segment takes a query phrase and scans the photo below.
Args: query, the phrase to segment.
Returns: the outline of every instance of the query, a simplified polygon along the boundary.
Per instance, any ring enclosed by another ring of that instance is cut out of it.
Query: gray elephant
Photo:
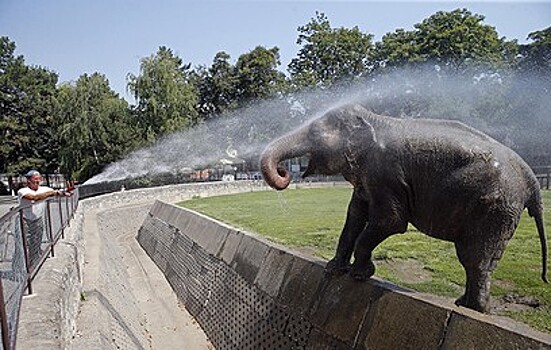
[[[466,272],[466,291],[455,303],[484,313],[489,309],[490,276],[515,230],[524,209],[535,219],[542,250],[542,279],[546,282],[547,247],[543,221],[543,211],[539,183],[530,168],[515,152],[486,135],[464,124],[454,121],[419,119],[399,119],[375,114],[358,105],[346,105],[332,110],[295,131],[274,141],[266,147],[261,158],[261,169],[266,182],[275,189],[282,190],[289,185],[291,177],[288,171],[279,164],[282,160],[309,155],[309,163],[303,177],[315,174],[331,175],[342,174],[353,186],[353,193],[335,256],[326,266],[327,273],[343,273],[348,271],[354,279],[365,280],[372,276],[376,270],[372,260],[372,251],[389,236],[405,232],[409,222],[427,235],[454,243],[459,260]],[[353,252],[355,261],[350,265]]]

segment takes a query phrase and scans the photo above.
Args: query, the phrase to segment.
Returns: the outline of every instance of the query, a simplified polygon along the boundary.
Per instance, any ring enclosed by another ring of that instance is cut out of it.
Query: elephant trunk
[[[306,128],[302,128],[297,131],[282,137],[274,141],[266,147],[261,157],[260,165],[263,176],[268,185],[277,190],[282,190],[288,187],[292,177],[290,172],[283,166],[278,164],[284,160],[302,156],[309,152],[309,148],[306,141]]]

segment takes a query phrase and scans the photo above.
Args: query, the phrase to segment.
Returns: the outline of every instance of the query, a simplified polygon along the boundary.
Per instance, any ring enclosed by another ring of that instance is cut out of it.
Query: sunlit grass
[[[345,218],[347,205],[351,196],[351,189],[342,187],[288,190],[281,192],[252,192],[235,195],[206,198],[197,198],[180,204],[227,223],[235,227],[260,234],[275,242],[304,251],[325,259],[332,258]],[[395,283],[418,291],[456,298],[462,294],[465,281],[464,270],[457,260],[454,244],[431,238],[410,227],[407,233],[391,237],[381,244],[374,252],[374,258],[378,263],[377,275]],[[542,306],[525,311],[507,312],[508,316],[525,322],[538,329],[551,332],[551,286],[540,280],[541,268],[541,256],[539,239],[533,219],[524,212],[518,229],[509,244],[493,276],[492,295],[495,301],[506,295],[531,297],[539,302]],[[416,260],[425,272],[429,272],[430,278],[413,282],[409,279],[405,279],[392,268],[392,263],[408,260]],[[545,208],[551,208],[551,192],[544,192]],[[545,220],[546,232],[551,232],[551,220]]]

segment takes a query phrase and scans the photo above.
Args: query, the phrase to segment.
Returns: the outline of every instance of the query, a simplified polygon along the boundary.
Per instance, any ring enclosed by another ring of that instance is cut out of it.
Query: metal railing
[[[54,257],[56,244],[60,238],[64,238],[64,230],[69,224],[78,205],[79,193],[76,188],[71,196],[50,198],[44,202],[25,207],[16,207],[0,218],[0,327],[2,341],[0,345],[0,350],[11,350],[15,349],[22,298],[27,293],[32,295],[32,282],[45,260],[50,256]]]
[[[532,168],[537,178],[540,183],[540,187],[543,189],[549,190],[551,185],[551,166],[537,166]]]

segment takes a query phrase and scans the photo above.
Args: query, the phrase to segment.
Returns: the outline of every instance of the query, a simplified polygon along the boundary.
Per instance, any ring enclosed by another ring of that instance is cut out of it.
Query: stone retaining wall
[[[329,278],[323,272],[324,262],[270,243],[257,236],[237,230],[189,210],[158,201],[151,209],[138,234],[138,241],[162,271],[185,306],[196,318],[217,349],[475,349],[551,349],[551,336],[506,319],[484,315],[464,308],[456,307],[449,302],[403,289],[376,279],[366,282],[356,282],[345,276]]]

